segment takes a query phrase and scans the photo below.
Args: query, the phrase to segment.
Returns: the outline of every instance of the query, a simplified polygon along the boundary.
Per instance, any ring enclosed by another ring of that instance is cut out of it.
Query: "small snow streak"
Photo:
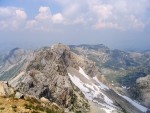
[[[97,77],[93,77],[94,80],[99,83],[101,89],[105,89],[109,90],[109,88],[98,80]]]
[[[79,71],[82,75],[88,79],[89,79],[88,75],[86,74],[85,74],[84,70],[80,67],[79,66]]]
[[[145,107],[134,101],[128,97],[120,94],[117,95],[119,95],[125,99],[138,109],[145,113],[147,112],[145,111],[149,110]]]

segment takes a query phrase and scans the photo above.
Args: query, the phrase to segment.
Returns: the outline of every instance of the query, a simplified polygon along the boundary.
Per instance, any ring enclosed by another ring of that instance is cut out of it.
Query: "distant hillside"
[[[81,55],[93,61],[94,61],[101,71],[101,72],[106,78],[111,86],[118,89],[118,87],[122,88],[123,87],[128,87],[128,89],[126,89],[129,95],[132,93],[130,93],[133,88],[134,90],[134,88],[136,84],[136,80],[141,77],[144,77],[150,74],[150,51],[128,51],[114,50],[110,49],[104,45],[100,44],[98,45],[84,45],[70,46],[72,51],[73,51],[79,55]],[[135,97],[136,97],[135,99],[139,100],[140,97],[134,96]],[[150,107],[149,104],[144,104],[146,105]],[[134,94],[131,95],[133,98],[133,96]],[[139,90],[138,88],[137,90]],[[132,88],[129,88],[130,87]]]

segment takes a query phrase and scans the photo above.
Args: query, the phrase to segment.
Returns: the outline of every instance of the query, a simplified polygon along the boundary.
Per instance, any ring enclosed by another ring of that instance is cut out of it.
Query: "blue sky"
[[[97,44],[102,43],[112,48],[123,49],[141,49],[145,50],[150,49],[150,1],[148,0],[101,0],[83,0],[85,1],[77,0],[0,0],[0,50],[7,50],[15,47],[28,48],[34,48],[44,46],[49,46],[54,43],[58,43],[61,42],[67,44]]]

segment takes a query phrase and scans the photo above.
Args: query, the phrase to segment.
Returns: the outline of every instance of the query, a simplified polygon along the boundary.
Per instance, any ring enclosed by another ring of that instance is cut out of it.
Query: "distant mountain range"
[[[150,51],[141,51],[143,52],[131,51],[112,50],[105,46],[101,44],[97,45],[88,45],[70,46],[71,50],[80,55],[82,55],[95,62],[97,66],[104,69],[104,72],[106,68],[109,69],[114,70],[118,72],[124,72],[124,70],[130,71],[129,75],[133,71],[134,71],[133,74],[136,72],[139,72],[144,73],[140,76],[144,75],[143,76],[150,74],[150,69],[149,71],[150,63]],[[127,73],[121,73],[123,74],[118,73],[119,76],[123,75],[121,74],[127,75]],[[121,83],[124,84],[125,86],[125,83]],[[109,72],[108,70],[107,72]],[[128,85],[127,83],[126,85]]]
[[[44,98],[48,99],[50,103],[54,102],[68,113],[72,112],[79,113],[144,113],[149,112],[150,104],[150,77],[147,75],[150,75],[150,51],[144,51],[140,52],[134,51],[130,51],[112,50],[104,45],[103,44],[93,45],[72,45],[68,46],[58,43],[60,44],[55,44],[50,47],[45,47],[38,49],[34,51],[16,48],[12,50],[7,54],[0,56],[0,80],[6,83],[17,92],[18,92],[25,96],[32,96],[38,99]]]

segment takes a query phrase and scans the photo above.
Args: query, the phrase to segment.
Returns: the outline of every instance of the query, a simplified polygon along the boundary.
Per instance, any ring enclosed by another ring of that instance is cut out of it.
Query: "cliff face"
[[[138,79],[137,80],[135,86],[131,89],[132,97],[138,100],[143,104],[149,108],[150,108],[150,75],[145,76],[147,77],[142,77]]]
[[[96,66],[101,70],[101,72],[104,76],[105,81],[110,85],[110,87],[117,91],[122,92],[122,94],[130,96],[133,99],[138,101],[148,108],[150,108],[149,103],[150,100],[147,98],[150,98],[150,96],[148,92],[150,92],[149,85],[149,81],[150,83],[149,77],[146,75],[150,75],[150,51],[129,51],[113,50],[108,48],[103,45],[79,45],[75,46],[70,46],[72,51],[74,51],[76,54],[84,56],[89,59],[95,62],[96,62]]]
[[[70,46],[72,51],[73,51],[77,54],[84,56],[89,59],[95,62],[96,62],[96,66],[101,70],[101,72],[105,77],[109,83],[116,87],[121,86],[131,87],[136,83],[136,79],[140,78],[138,77],[143,77],[150,74],[150,51],[129,51],[113,50],[103,45],[99,44],[100,45],[84,45]]]
[[[55,102],[59,105],[69,109],[70,110],[75,110],[76,112],[76,108],[84,113],[89,111],[89,106],[87,100],[83,97],[85,96],[79,97],[76,95],[80,93],[80,90],[73,90],[76,89],[75,86],[72,85],[70,80],[69,80],[67,68],[71,66],[72,67],[76,68],[80,67],[78,62],[82,63],[83,61],[81,62],[77,60],[74,56],[74,55],[67,46],[60,44],[57,45],[53,45],[53,47],[45,49],[42,49],[35,52],[35,57],[28,65],[25,72],[20,76],[18,76],[10,81],[10,85],[20,92],[27,95],[34,95],[35,97],[40,99],[40,98],[44,97],[48,99],[53,102]]]

